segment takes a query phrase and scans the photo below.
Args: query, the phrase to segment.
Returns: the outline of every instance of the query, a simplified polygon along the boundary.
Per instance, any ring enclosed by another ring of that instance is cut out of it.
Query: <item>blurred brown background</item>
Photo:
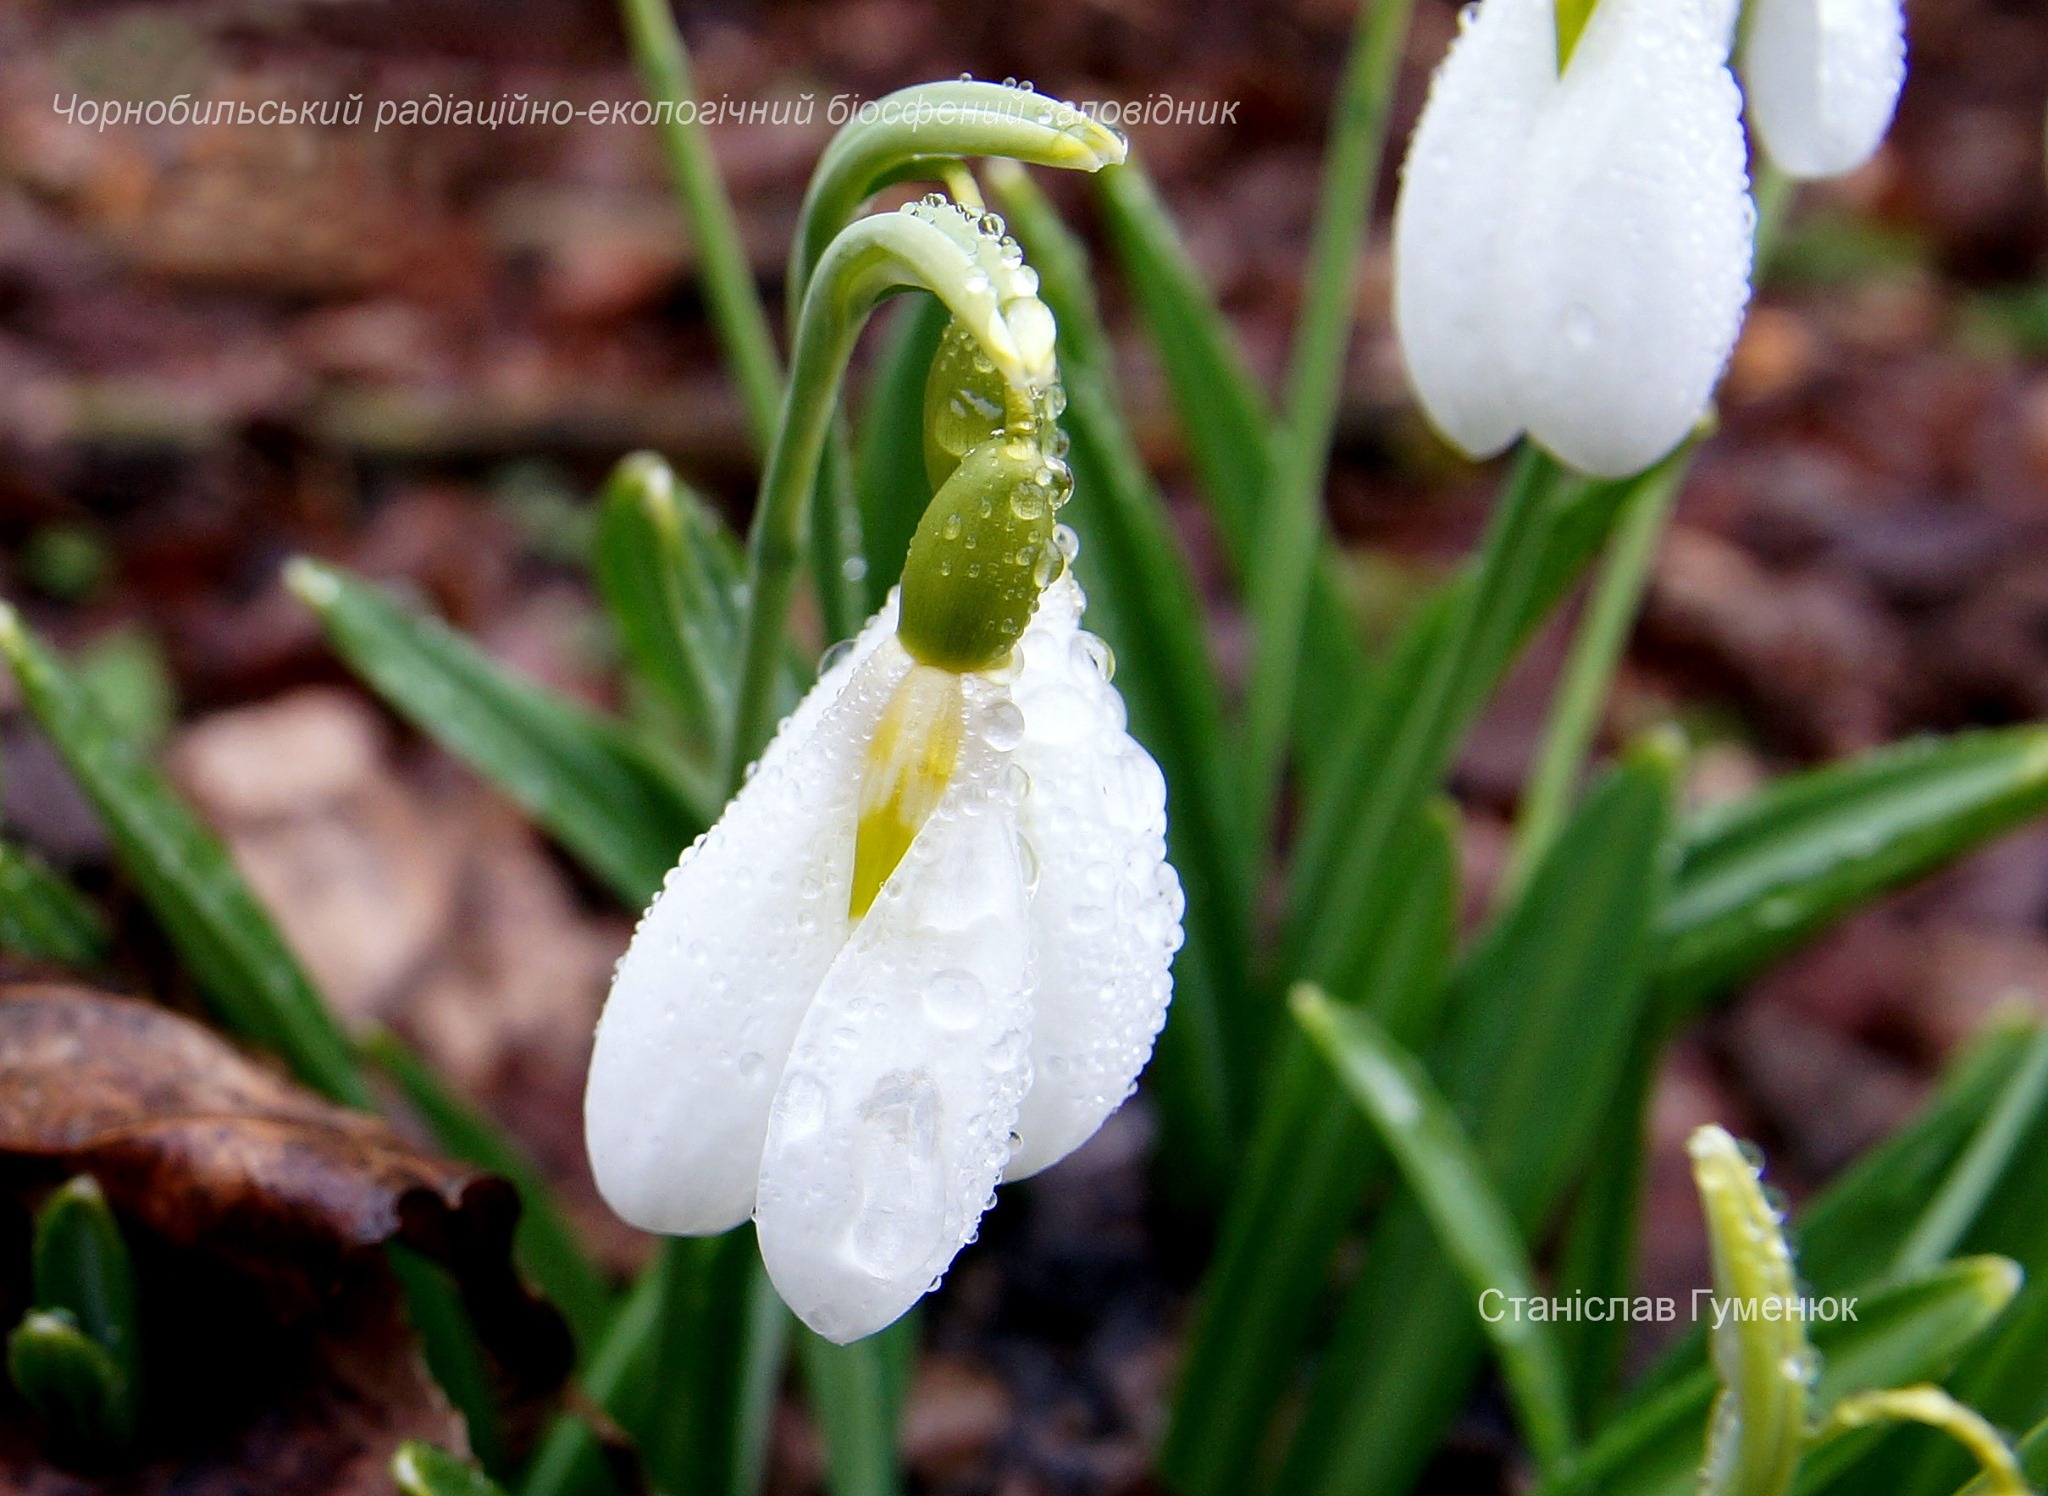
[[[137,730],[158,737],[339,1007],[398,1027],[529,1140],[621,1266],[639,1250],[582,1183],[576,1115],[588,1028],[628,922],[503,806],[350,688],[276,575],[287,555],[308,549],[405,587],[521,669],[604,701],[608,648],[579,569],[583,495],[624,450],[657,446],[744,522],[754,458],[695,291],[692,256],[648,131],[625,124],[375,127],[379,101],[637,98],[611,8],[600,0],[267,0],[140,4],[7,0],[0,39],[0,590],[84,661]],[[1728,376],[1721,434],[1696,469],[1611,715],[1616,733],[1676,715],[1701,743],[1696,794],[1728,795],[1773,770],[1930,728],[2048,716],[2048,194],[2041,156],[2048,12],[2037,0],[1922,0],[1911,7],[1913,71],[1894,138],[1871,168],[1805,197]],[[683,6],[703,98],[813,104],[812,123],[721,125],[712,133],[771,307],[803,179],[830,132],[829,101],[968,70],[1073,98],[1235,102],[1232,121],[1132,130],[1268,388],[1278,385],[1349,5],[1097,0],[1027,8],[858,3]],[[1093,1491],[1138,1488],[1197,1251],[1158,1222],[1144,1185],[1146,1119],[1134,1108],[1073,1163],[1007,1196],[936,1302],[909,1426],[911,1466],[928,1490]],[[1955,1040],[2012,994],[2048,995],[2048,832],[2032,832],[1850,925],[1682,1043],[1663,1090],[1646,1272],[1676,1292],[1698,1281],[1700,1245],[1675,1140],[1710,1117],[1762,1141],[1782,1182],[1811,1184],[1900,1118]],[[1381,629],[1470,542],[1491,484],[1438,447],[1408,404],[1386,321],[1386,262],[1367,264],[1329,500],[1367,618]],[[0,695],[0,823],[117,900],[136,927],[135,984],[179,983],[108,864],[103,834],[15,709]],[[1491,875],[1560,644],[1549,637],[1517,676],[1461,768],[1473,885]],[[86,125],[51,107],[85,100],[362,101],[361,124]],[[1160,383],[1109,275],[1130,405],[1204,576],[1217,578]],[[1423,0],[1399,129],[1456,25],[1451,5]],[[816,1472],[812,1437],[792,1412],[777,1442],[781,1484],[804,1490]],[[1233,668],[1243,647],[1218,581],[1215,647]],[[1476,1459],[1496,1442],[1482,1413],[1468,1432]],[[1054,184],[1085,227],[1086,192]]]

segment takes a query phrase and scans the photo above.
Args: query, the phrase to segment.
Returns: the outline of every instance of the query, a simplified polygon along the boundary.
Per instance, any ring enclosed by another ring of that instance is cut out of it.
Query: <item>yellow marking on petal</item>
[[[1599,0],[1555,0],[1555,20],[1558,73],[1563,74]]]
[[[919,663],[903,678],[883,713],[867,753],[861,789],[849,914],[854,921],[863,918],[938,804],[957,767],[964,729],[964,706],[960,675],[950,670]]]

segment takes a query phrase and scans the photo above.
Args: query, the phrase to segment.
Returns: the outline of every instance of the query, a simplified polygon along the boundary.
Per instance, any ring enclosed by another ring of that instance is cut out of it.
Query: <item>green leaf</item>
[[[665,1300],[669,1254],[663,1252],[620,1301],[601,1338],[585,1353],[580,1372],[581,1390],[594,1406],[624,1426],[644,1423],[653,1358],[657,1349],[659,1317]],[[520,1496],[568,1496],[611,1487],[590,1422],[582,1412],[570,1410],[556,1415],[519,1485]]]
[[[1688,1007],[1727,988],[1844,913],[1957,857],[2048,808],[2048,728],[2029,727],[1968,733],[1881,749],[1850,762],[1788,777],[1741,801],[1700,814],[1685,829],[1680,867],[1661,925],[1665,945],[1658,982],[1673,1003]]]
[[[1297,1020],[1323,1052],[1354,1099],[1374,1125],[1435,1232],[1438,1246],[1457,1269],[1499,1359],[1523,1434],[1543,1467],[1555,1467],[1570,1456],[1572,1444],[1572,1392],[1557,1344],[1546,1321],[1512,1312],[1487,1312],[1487,1306],[1532,1301],[1538,1296],[1526,1249],[1463,1128],[1418,1061],[1359,1009],[1339,1008],[1312,985],[1296,987],[1290,1000]]]
[[[1376,0],[1359,12],[1333,117],[1292,349],[1284,411],[1263,490],[1246,600],[1253,638],[1243,754],[1250,827],[1261,845],[1271,822],[1295,709],[1308,600],[1325,532],[1323,496],[1346,356],[1358,304],[1355,282],[1369,223],[1413,0]]]
[[[1215,1253],[1198,1302],[1160,1465],[1175,1489],[1226,1496],[1245,1490],[1273,1411],[1287,1391],[1325,1303],[1331,1256],[1386,1161],[1372,1133],[1300,1033],[1289,1029],[1261,1093],[1266,1097],[1239,1181],[1229,1197]],[[1436,1037],[1456,935],[1458,911],[1458,828],[1455,808],[1442,803],[1416,818],[1383,873],[1395,894],[1368,946],[1372,956],[1357,986],[1338,995],[1356,1003],[1409,1048],[1422,1048]]]
[[[647,98],[666,109],[655,128],[696,249],[707,304],[727,363],[739,388],[750,429],[763,451],[770,446],[782,397],[783,372],[733,206],[695,102],[690,59],[668,0],[621,0],[621,13],[629,45]]]
[[[134,1438],[136,1417],[134,1391],[107,1350],[82,1330],[68,1310],[31,1310],[7,1337],[7,1358],[10,1377],[25,1402],[46,1427],[53,1442],[74,1455],[105,1457],[125,1449]]]
[[[418,1440],[408,1440],[401,1444],[391,1466],[392,1477],[403,1496],[503,1496],[502,1488],[473,1466],[435,1446]]]
[[[1378,924],[1371,906],[1388,895],[1375,870],[1383,864],[1390,839],[1416,805],[1437,792],[1461,738],[1528,637],[1568,591],[1603,539],[1633,483],[1577,484],[1534,448],[1525,451],[1496,507],[1480,552],[1465,572],[1421,608],[1340,730],[1324,771],[1308,782],[1290,880],[1285,968],[1339,990],[1363,953],[1364,935]]]
[[[297,596],[317,613],[335,649],[393,708],[504,791],[632,907],[647,903],[683,848],[707,823],[713,807],[700,799],[693,804],[617,726],[512,674],[443,623],[405,611],[377,589],[335,568],[302,557],[290,565],[286,578]]]
[[[433,1261],[395,1242],[385,1246],[385,1260],[405,1293],[408,1315],[420,1340],[423,1358],[438,1384],[463,1416],[471,1447],[487,1470],[503,1474],[510,1460],[501,1422],[498,1402],[486,1356],[474,1333],[453,1277]]]
[[[1722,1128],[1710,1125],[1696,1130],[1687,1145],[1707,1227],[1712,1259],[1716,1319],[1710,1335],[1711,1359],[1722,1384],[1710,1421],[1699,1496],[1783,1496],[1797,1473],[1805,1441],[1810,1386],[1817,1368],[1801,1319],[1783,1312],[1800,1302],[1791,1253],[1759,1182],[1759,1169]]]
[[[91,967],[105,960],[110,937],[103,917],[89,901],[27,849],[0,839],[0,949],[34,960],[47,961],[74,967]]]
[[[923,456],[923,403],[927,375],[950,315],[942,302],[929,294],[911,293],[894,315],[871,383],[856,446],[854,482],[861,510],[869,604],[877,608],[898,580],[912,535],[933,495]]]
[[[1234,336],[1203,283],[1167,210],[1135,157],[1094,176],[1104,227],[1160,359],[1185,444],[1224,542],[1226,559],[1241,586],[1257,561],[1260,506],[1271,475],[1273,417],[1246,370]],[[1325,548],[1310,578],[1302,641],[1301,684],[1295,705],[1296,751],[1311,761],[1319,759],[1345,704],[1365,686],[1368,670],[1357,621],[1344,595],[1335,557]]]
[[[141,1366],[136,1287],[128,1250],[102,1190],[92,1175],[79,1175],[54,1191],[38,1212],[34,1232],[32,1270],[36,1307],[67,1312],[78,1328],[108,1353],[131,1397],[139,1387]]]
[[[1825,1406],[1855,1392],[1938,1376],[2006,1309],[2019,1285],[2019,1271],[2008,1259],[1983,1257],[1958,1260],[1858,1299],[1855,1318],[1814,1322],[1812,1339],[1821,1361],[1815,1397]],[[1537,1496],[1696,1496],[1702,1436],[1719,1384],[1712,1370],[1697,1360],[1689,1374],[1671,1381],[1658,1395],[1608,1425],[1588,1446],[1575,1469],[1540,1485]]]
[[[1467,1128],[1487,1173],[1525,1239],[1541,1233],[1568,1185],[1580,1174],[1643,1017],[1650,930],[1665,879],[1679,756],[1669,740],[1652,737],[1593,788],[1511,910],[1477,947],[1456,979],[1449,1025],[1432,1068]],[[1363,1268],[1345,1300],[1278,1483],[1278,1489],[1324,1496],[1387,1496],[1407,1489],[1457,1410],[1478,1364],[1483,1340],[1460,1275],[1434,1248],[1429,1222],[1411,1200],[1397,1201],[1368,1237]]]
[[[1225,764],[1220,688],[1206,650],[1204,611],[1162,499],[1145,470],[1112,389],[1109,353],[1083,249],[1020,169],[995,162],[988,173],[1041,281],[1041,295],[1057,317],[1075,493],[1062,516],[1084,540],[1078,570],[1091,599],[1089,626],[1113,645],[1133,731],[1159,761],[1169,787],[1169,852],[1187,893],[1186,943],[1176,968],[1175,1014],[1162,1036],[1153,1081],[1181,1179],[1206,1194],[1226,1177],[1242,1124],[1243,1099],[1264,1048],[1254,1035],[1270,1031],[1270,1016],[1251,1009],[1248,940],[1252,848],[1242,839]]]
[[[585,1254],[546,1181],[527,1155],[492,1123],[451,1093],[439,1077],[394,1034],[380,1030],[363,1039],[362,1053],[396,1084],[427,1125],[439,1146],[456,1157],[511,1180],[520,1194],[521,1212],[515,1235],[517,1260],[546,1297],[561,1310],[581,1348],[594,1347],[611,1315],[613,1295],[600,1272]]]
[[[283,1053],[303,1080],[335,1099],[360,1104],[364,1098],[349,1045],[266,914],[236,872],[225,850],[131,743],[115,732],[74,674],[28,632],[12,609],[0,603],[0,656],[11,667],[29,710],[106,824],[121,861],[224,1021],[238,1034]]]
[[[1273,416],[1247,369],[1236,339],[1203,283],[1170,215],[1136,156],[1119,166],[1104,169],[1094,177],[1104,228],[1159,357],[1193,463],[1238,567],[1248,563],[1259,522],[1258,507],[1267,482]]]
[[[824,1440],[828,1488],[833,1496],[892,1496],[901,1489],[897,1449],[897,1423],[907,1386],[917,1339],[917,1317],[912,1313],[877,1334],[845,1346],[836,1345],[801,1327],[796,1331],[811,1405]]]
[[[1903,1223],[1914,1223],[1940,1195],[1984,1124],[2021,1075],[2023,1060],[2037,1030],[2016,1019],[1992,1026],[1949,1066],[1935,1095],[1908,1124],[1864,1155],[1812,1200],[1793,1225],[1801,1271],[1818,1292],[1842,1294],[1873,1290],[1895,1270]],[[1629,1392],[1623,1412],[1636,1410],[1703,1363],[1703,1338],[1697,1329],[1678,1343]]]
[[[594,577],[633,676],[662,703],[700,762],[711,763],[730,716],[737,644],[737,603],[720,572],[719,530],[709,510],[660,457],[643,451],[620,460],[600,493],[592,557]]]
[[[650,1370],[646,1418],[634,1429],[654,1484],[661,1490],[723,1496],[752,1496],[759,1486],[791,1318],[767,1280],[751,1227],[745,1226],[715,1238],[673,1238],[665,1244],[664,1299],[656,1314],[656,1351]]]

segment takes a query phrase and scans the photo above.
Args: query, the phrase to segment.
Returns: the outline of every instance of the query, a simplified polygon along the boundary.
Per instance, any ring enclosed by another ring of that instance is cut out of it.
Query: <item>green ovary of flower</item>
[[[1071,485],[1064,465],[1031,436],[996,435],[967,452],[933,499],[911,541],[903,574],[898,638],[918,662],[958,672],[989,669],[1002,661],[1021,637],[1043,588],[1058,575],[1063,561],[1055,539],[1055,512]]]

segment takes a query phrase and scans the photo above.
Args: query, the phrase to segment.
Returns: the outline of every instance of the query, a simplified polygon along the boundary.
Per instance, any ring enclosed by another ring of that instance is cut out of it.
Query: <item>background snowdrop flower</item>
[[[1840,175],[1870,159],[1891,123],[1906,71],[1904,0],[1752,0],[1742,61],[1752,123],[1774,159],[1793,177],[1810,178]]]
[[[1450,440],[1474,458],[1497,454],[1525,432],[1575,469],[1607,477],[1637,472],[1671,450],[1700,418],[1733,345],[1747,300],[1754,212],[1748,193],[1739,93],[1726,66],[1726,15],[1720,6],[1657,0],[1599,0],[1561,67],[1554,0],[1481,0],[1435,77],[1404,168],[1394,227],[1395,324],[1410,377],[1428,414]]]
[[[817,1333],[842,1343],[883,1328],[931,1288],[975,1230],[998,1182],[1042,1169],[1085,1141],[1129,1093],[1163,1022],[1184,903],[1164,848],[1165,784],[1155,764],[1128,734],[1104,647],[1079,627],[1084,598],[1065,565],[1074,542],[1051,518],[1064,492],[1064,465],[1033,442],[1000,435],[961,453],[927,447],[937,468],[953,467],[914,539],[902,586],[787,720],[720,821],[681,858],[624,955],[598,1033],[586,1100],[586,1140],[601,1193],[623,1218],[650,1231],[706,1235],[755,1219],[764,1260],[781,1296]]]

